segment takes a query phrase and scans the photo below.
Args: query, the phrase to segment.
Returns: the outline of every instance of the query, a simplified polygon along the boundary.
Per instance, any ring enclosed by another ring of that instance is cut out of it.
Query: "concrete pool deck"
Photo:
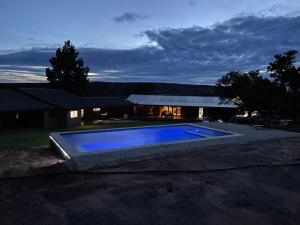
[[[100,168],[128,163],[129,162],[139,161],[159,157],[170,156],[190,152],[213,148],[217,146],[238,144],[242,144],[253,141],[268,140],[274,140],[284,138],[300,137],[300,134],[291,132],[269,129],[258,129],[248,125],[244,125],[225,123],[218,123],[214,122],[210,123],[202,122],[204,123],[192,123],[199,126],[201,126],[221,130],[236,133],[241,135],[224,138],[211,139],[189,142],[185,142],[173,144],[167,144],[152,146],[148,146],[124,150],[101,153],[83,155],[72,157],[71,159],[64,162],[65,166],[70,170],[88,170],[94,168]]]

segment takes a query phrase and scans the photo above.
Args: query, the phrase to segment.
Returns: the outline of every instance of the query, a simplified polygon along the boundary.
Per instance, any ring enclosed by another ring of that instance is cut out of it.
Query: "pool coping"
[[[60,155],[65,159],[70,159],[75,157],[90,156],[97,155],[97,156],[109,153],[114,153],[116,154],[124,151],[142,149],[154,147],[158,147],[171,146],[177,144],[185,144],[195,142],[201,142],[205,141],[221,139],[233,137],[242,136],[243,134],[238,133],[225,130],[208,127],[191,123],[177,123],[173,124],[160,125],[142,126],[128,127],[118,128],[111,128],[94,130],[76,131],[54,132],[50,133],[49,136],[50,142],[53,142],[60,152]],[[195,133],[192,133],[193,135],[204,136],[205,138],[180,141],[175,141],[167,142],[156,144],[149,144],[131,147],[120,148],[116,148],[111,150],[105,150],[89,152],[80,152],[71,144],[62,137],[62,135],[67,134],[93,133],[98,132],[116,131],[147,128],[156,127],[179,126],[183,126],[181,125],[185,125],[202,128],[218,131],[231,134],[230,135],[218,136],[212,137],[214,136],[208,136]]]
[[[149,160],[161,157],[165,157],[198,151],[202,151],[211,150],[219,146],[240,144],[244,144],[253,141],[262,141],[294,137],[300,137],[300,133],[291,132],[272,129],[257,129],[248,125],[227,123],[211,122],[202,122],[200,123],[183,123],[173,124],[174,125],[185,125],[185,124],[217,130],[229,133],[238,134],[228,136],[213,138],[215,139],[200,139],[184,141],[168,144],[165,143],[152,146],[146,146],[131,148],[124,150],[124,149],[105,152],[93,152],[89,154],[84,154],[70,157],[71,159],[63,161],[63,165],[69,170],[74,171],[82,171],[91,169],[104,168],[145,160]],[[64,149],[58,146],[50,139],[50,146],[60,153],[63,158],[68,159],[59,148]],[[146,126],[136,127],[130,127],[133,128],[151,127],[162,126],[170,126],[171,124],[165,125]],[[59,132],[62,133],[76,133],[87,132],[85,131],[76,131],[72,132]],[[117,128],[117,130],[129,129],[129,126],[124,128]],[[116,130],[116,129],[101,129],[101,131],[110,130]],[[87,130],[93,132],[98,130]]]

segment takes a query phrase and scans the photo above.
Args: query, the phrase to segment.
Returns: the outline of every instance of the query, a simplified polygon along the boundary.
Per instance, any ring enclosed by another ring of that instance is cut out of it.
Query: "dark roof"
[[[38,88],[20,88],[18,90],[34,98],[44,102],[60,108],[64,108],[68,109],[73,108],[78,108],[85,107],[85,102],[78,96],[60,89],[56,89]]]
[[[34,110],[38,110],[51,109],[55,107],[37,100],[33,98],[27,96],[17,91],[13,90],[1,90],[0,93],[0,111],[17,111]]]
[[[36,88],[22,88],[18,90],[34,98],[57,107],[66,109],[79,108],[86,108],[114,106],[123,106],[133,104],[125,99],[116,98],[96,97],[81,97],[66,91],[59,89]]]

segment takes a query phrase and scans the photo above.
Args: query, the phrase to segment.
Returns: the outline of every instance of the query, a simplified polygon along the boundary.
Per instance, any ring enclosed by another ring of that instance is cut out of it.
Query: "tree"
[[[296,57],[297,51],[293,50],[289,50],[283,54],[277,54],[273,57],[275,58],[274,62],[271,62],[267,68],[267,70],[270,75],[274,80],[277,85],[281,86],[284,91],[283,96],[284,96],[282,104],[287,105],[287,109],[293,117],[295,122],[299,116],[300,112],[300,67],[297,68],[294,63]]]
[[[267,111],[271,113],[276,107],[276,100],[280,92],[276,85],[270,80],[259,75],[259,70],[256,70],[245,73],[237,71],[232,71],[228,73],[221,78],[217,81],[217,85],[220,89],[222,101],[226,103],[233,103],[238,106],[240,110],[251,112],[256,111]]]
[[[300,67],[296,68],[296,66],[294,65],[297,52],[296,50],[292,50],[288,51],[282,55],[277,53],[274,57],[275,61],[268,64],[267,70],[271,77],[274,78],[275,82],[277,83],[286,89],[286,91],[291,92],[298,92],[300,89]]]
[[[223,102],[230,102],[238,105],[241,110],[246,110],[251,112],[255,110],[262,111],[268,111],[271,113],[274,111],[279,112],[284,116],[293,116],[295,121],[300,115],[300,67],[295,67],[295,62],[297,51],[291,50],[281,54],[277,54],[274,56],[275,60],[268,65],[267,71],[270,75],[270,79],[260,76],[258,70],[251,71],[247,73],[243,73],[238,71],[232,71],[223,76],[222,78],[217,81],[217,85],[220,89]]]
[[[52,69],[46,67],[46,72],[47,80],[49,81],[50,85],[56,88],[60,88],[75,92],[80,93],[85,89],[89,81],[87,77],[88,77],[89,67],[84,66],[84,62],[82,58],[78,58],[79,53],[71,43],[69,40],[65,42],[63,47],[56,50],[56,56],[49,60],[52,66]]]

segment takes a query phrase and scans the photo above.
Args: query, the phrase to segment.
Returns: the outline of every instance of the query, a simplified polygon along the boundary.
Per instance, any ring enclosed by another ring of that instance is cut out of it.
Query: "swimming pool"
[[[174,125],[164,125],[141,127],[97,130],[80,132],[72,132],[50,133],[50,139],[63,154],[67,158],[71,158],[73,154],[76,156],[84,154],[98,153],[127,150],[127,149],[140,148],[151,146],[187,142],[221,138],[231,136],[236,134],[230,132],[208,128],[206,127],[190,124],[176,124]]]

